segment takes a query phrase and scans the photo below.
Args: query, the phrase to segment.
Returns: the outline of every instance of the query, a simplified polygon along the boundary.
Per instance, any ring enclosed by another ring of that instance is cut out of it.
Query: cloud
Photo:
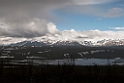
[[[29,37],[25,38],[19,37],[20,38],[14,37],[8,37],[0,36],[0,43],[3,44],[7,44],[19,42],[27,40],[40,41],[45,41],[43,40],[47,41],[51,42],[50,41],[54,42],[59,41],[64,41],[62,40],[67,41],[79,41],[77,42],[90,41],[95,42],[106,39],[107,40],[111,40],[109,39],[114,40],[114,39],[116,40],[120,39],[124,39],[124,31],[113,31],[107,30],[105,31],[95,30],[79,31],[75,31],[73,28],[72,30],[68,30],[60,31],[59,34],[53,34],[55,35],[51,34],[47,34],[43,36],[30,38]],[[52,25],[51,22],[50,25]],[[54,29],[53,30],[54,32]]]
[[[77,1],[74,0],[77,5],[81,5],[79,6],[72,6],[73,8],[72,7],[73,10],[71,11],[75,12],[75,10],[78,14],[79,13],[85,14],[98,16],[106,18],[114,18],[124,16],[124,9],[123,8],[115,7],[107,8],[107,9],[102,6],[98,6],[99,4],[112,3],[119,1],[117,0],[75,0]],[[69,10],[71,9],[69,8],[68,8]]]
[[[13,37],[26,37],[24,38],[29,37],[29,38],[32,37],[36,37],[43,36],[47,34],[58,34],[59,32],[59,31],[56,27],[52,22],[47,22],[46,20],[42,19],[43,20],[36,18],[32,18],[25,16],[27,17],[21,18],[20,16],[20,19],[14,19],[13,17],[8,19],[4,18],[0,21],[0,36]]]
[[[115,28],[111,27],[109,28],[112,29],[120,31],[123,31],[124,29],[124,27],[113,27]]]
[[[55,24],[51,22],[52,16],[53,16],[51,12],[53,10],[62,6],[66,5],[71,0],[0,0],[0,36],[9,37],[18,37],[29,38],[43,36],[47,34],[52,34],[50,35],[59,34],[59,30],[57,29]]]
[[[40,18],[41,19],[45,19],[51,21],[49,20],[54,20],[54,16],[52,11],[58,9],[62,7],[64,7],[68,5],[73,3],[73,1],[71,0],[0,0],[0,18],[3,17],[10,16],[11,18],[11,15],[20,15],[24,13],[25,13],[31,16],[32,17]]]
[[[113,2],[118,1],[116,0],[72,0],[78,5],[88,5],[101,4]]]
[[[5,45],[13,43],[15,43],[27,40],[27,38],[18,38],[6,37],[2,36],[4,37],[0,36],[0,45],[4,44]]]
[[[121,8],[111,8],[113,9],[109,9],[103,16],[105,17],[112,18],[124,16],[124,10]]]
[[[56,27],[56,25],[55,25],[51,22],[50,21],[47,25],[48,33],[53,35],[56,34],[60,34],[60,32]]]
[[[71,14],[72,13],[85,15],[96,16],[100,18],[115,18],[124,16],[124,9],[122,8],[117,7],[107,8],[107,9],[102,6],[102,7],[95,5],[82,5],[80,6],[77,5],[73,6],[69,6],[69,7],[65,9],[64,7],[63,12],[67,12]]]
[[[73,29],[71,30],[65,30],[60,32],[62,33],[56,36],[54,35],[55,36],[51,35],[42,36],[46,38],[46,39],[55,40],[64,40],[69,41],[67,40],[72,41],[85,41],[86,40],[91,41],[95,41],[95,42],[99,40],[108,39],[123,39],[124,37],[124,31],[112,31],[110,30],[102,31],[95,29],[97,30],[93,30],[81,31],[76,31]]]
[[[82,5],[85,6],[95,4],[93,5],[101,4],[110,3],[118,1],[119,0],[0,0],[0,17],[4,17],[2,16],[6,17],[6,15],[10,15],[10,16],[14,14],[19,14],[23,13],[23,12],[28,14],[33,17],[38,17],[38,18],[50,20],[54,18],[53,16],[54,16],[52,12],[50,12],[57,9],[66,8],[64,9],[68,8],[68,6]],[[87,10],[83,10],[81,11],[85,11]],[[72,9],[71,7],[70,9]]]

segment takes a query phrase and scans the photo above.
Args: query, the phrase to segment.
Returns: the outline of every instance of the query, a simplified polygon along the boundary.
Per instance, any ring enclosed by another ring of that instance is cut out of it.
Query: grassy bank
[[[124,79],[124,66],[115,66],[117,65],[112,66],[108,65],[109,66],[96,66],[98,65],[90,66],[81,66],[69,65],[66,64],[62,65],[57,65],[55,66],[51,65],[33,66],[29,65],[27,66],[23,66],[25,65],[14,67],[10,66],[6,68],[3,68],[1,65],[0,72],[0,83],[112,83],[110,82],[117,83],[123,83]]]

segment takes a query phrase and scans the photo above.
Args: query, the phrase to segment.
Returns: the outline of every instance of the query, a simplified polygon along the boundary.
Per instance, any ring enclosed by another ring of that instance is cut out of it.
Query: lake
[[[109,65],[107,64],[111,65],[115,65],[113,64],[120,65],[124,65],[124,59],[116,59],[118,60],[114,59],[98,59],[93,58],[89,59],[77,59],[73,60],[69,59],[64,59],[50,60],[34,60],[34,63],[43,64],[47,64],[54,65],[63,64],[67,63],[65,64],[73,64],[74,63],[76,65],[83,65],[81,66],[86,65]]]

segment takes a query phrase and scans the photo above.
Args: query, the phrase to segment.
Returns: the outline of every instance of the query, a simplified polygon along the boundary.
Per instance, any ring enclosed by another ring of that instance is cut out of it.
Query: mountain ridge
[[[50,46],[48,45],[57,46],[62,46],[60,45],[69,46],[123,46],[124,44],[124,39],[120,40],[114,40],[108,39],[110,40],[102,39],[104,40],[96,41],[97,42],[89,41],[76,41],[62,40],[43,40],[39,41],[35,40],[28,40],[20,42],[14,43],[9,44],[8,46],[39,46],[37,47],[42,46]]]

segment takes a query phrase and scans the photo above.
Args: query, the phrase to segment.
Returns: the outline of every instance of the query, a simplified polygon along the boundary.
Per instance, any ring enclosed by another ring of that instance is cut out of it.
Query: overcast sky
[[[22,40],[26,38],[31,38],[40,37],[44,36],[49,35],[53,36],[58,35],[59,39],[63,38],[68,39],[66,35],[70,34],[72,36],[76,39],[77,38],[85,37],[91,39],[95,38],[99,39],[99,36],[102,36],[102,38],[115,38],[115,35],[119,36],[120,40],[123,36],[124,26],[124,1],[122,0],[0,0],[0,40],[7,40],[11,40],[14,38],[21,38]],[[109,33],[111,32],[112,34]]]

